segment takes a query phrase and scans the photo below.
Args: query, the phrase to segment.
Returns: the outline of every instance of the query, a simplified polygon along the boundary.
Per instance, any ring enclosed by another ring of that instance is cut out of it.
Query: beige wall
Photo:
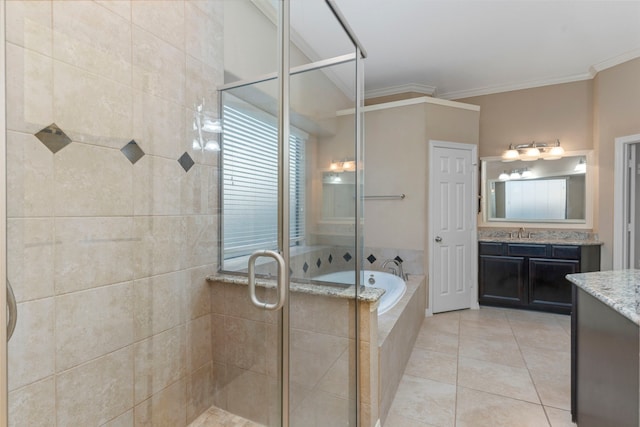
[[[591,149],[593,145],[592,116],[592,104],[593,92],[591,79],[567,84],[554,85],[462,99],[458,101],[481,106],[479,157],[497,156],[507,149],[509,144],[524,144],[532,141],[553,142],[558,138],[567,151]]]
[[[366,112],[365,120],[365,194],[372,195],[405,194],[406,200],[369,200],[365,202],[365,245],[370,247],[411,249],[423,251],[425,266],[427,257],[428,201],[428,140],[436,140],[474,144],[478,143],[479,112],[458,108],[427,103],[411,105]]]
[[[640,59],[636,59],[597,73],[595,79],[463,99],[459,101],[481,106],[479,156],[498,156],[511,143],[526,143],[534,140],[545,142],[558,138],[567,151],[595,149],[594,229],[604,243],[602,250],[602,270],[612,268],[614,163],[614,141],[616,137],[640,133]]]
[[[423,249],[426,226],[425,179],[425,171],[427,151],[427,141],[425,117],[426,112],[425,103],[369,112],[365,113],[365,195],[391,195],[406,194],[406,200],[365,200],[365,246],[413,249]]]
[[[594,148],[597,152],[598,170],[598,181],[599,192],[597,197],[598,215],[596,222],[599,236],[605,243],[602,249],[602,269],[612,269],[613,257],[612,245],[613,241],[613,223],[614,155],[614,139],[618,137],[640,133],[640,59],[636,59],[598,73],[594,80],[594,94],[597,101],[595,105]]]

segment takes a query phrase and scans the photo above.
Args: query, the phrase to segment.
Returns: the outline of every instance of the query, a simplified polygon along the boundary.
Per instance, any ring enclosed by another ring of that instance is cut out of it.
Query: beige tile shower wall
[[[223,13],[221,2],[196,0],[146,1],[6,1],[7,68],[8,274],[20,305],[17,331],[9,346],[9,417],[11,426],[76,425],[88,426],[185,425],[214,403],[215,385],[220,374],[211,341],[214,318],[206,276],[217,269],[218,154],[194,148],[192,127],[196,106],[204,103],[207,114],[217,116],[217,85],[223,82]],[[55,154],[33,135],[54,122],[73,141]],[[133,139],[146,154],[134,164],[119,150]],[[177,161],[185,152],[196,162],[187,172]]]

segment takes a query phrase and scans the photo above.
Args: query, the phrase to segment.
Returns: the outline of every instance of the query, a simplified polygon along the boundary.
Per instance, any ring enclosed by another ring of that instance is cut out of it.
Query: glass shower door
[[[362,246],[360,229],[362,169],[358,167],[361,153],[356,111],[359,106],[359,53],[323,0],[291,2],[291,28],[298,40],[290,45],[290,66],[281,77],[287,80],[288,88],[284,94],[275,73],[225,84],[221,91],[222,133],[222,235],[221,268],[223,272],[255,275],[257,284],[253,304],[246,288],[228,285],[224,289],[226,301],[234,300],[234,311],[224,313],[219,322],[219,343],[226,347],[226,354],[219,357],[220,369],[227,371],[227,379],[221,388],[226,410],[264,425],[318,426],[333,425],[356,425],[358,406],[357,368],[358,350],[357,310],[358,276]],[[313,44],[313,36],[325,37],[329,34],[339,40],[321,57],[301,51],[300,37]],[[277,279],[284,277],[287,287],[283,308],[278,307]],[[285,157],[278,151],[276,143],[281,126],[287,126]],[[347,277],[346,282],[334,283],[322,276],[335,272]],[[305,24],[321,27],[320,33],[305,33]],[[283,95],[287,105],[284,112],[277,105]],[[283,272],[276,255],[281,255],[286,265]],[[275,310],[265,310],[261,303],[274,304]],[[342,177],[345,184],[332,188]],[[288,116],[285,120],[278,120],[283,112]],[[342,297],[334,297],[337,289]]]

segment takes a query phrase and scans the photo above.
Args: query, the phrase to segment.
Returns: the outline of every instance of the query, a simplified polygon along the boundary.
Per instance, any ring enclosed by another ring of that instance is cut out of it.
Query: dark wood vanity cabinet
[[[581,272],[598,271],[600,266],[600,245],[574,245],[541,244],[531,243],[479,242],[479,304],[524,308],[563,313],[570,313],[572,304],[572,284],[564,277],[568,274]]]

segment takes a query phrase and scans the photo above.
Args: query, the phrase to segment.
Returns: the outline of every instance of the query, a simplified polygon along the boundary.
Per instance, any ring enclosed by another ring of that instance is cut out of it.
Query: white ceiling
[[[335,0],[368,53],[365,65],[365,88],[368,97],[409,91],[434,91],[435,96],[452,99],[591,78],[596,71],[640,56],[640,1],[495,1],[361,0]],[[310,37],[332,44],[325,31],[323,37]],[[312,42],[314,50],[322,55],[323,47]]]

